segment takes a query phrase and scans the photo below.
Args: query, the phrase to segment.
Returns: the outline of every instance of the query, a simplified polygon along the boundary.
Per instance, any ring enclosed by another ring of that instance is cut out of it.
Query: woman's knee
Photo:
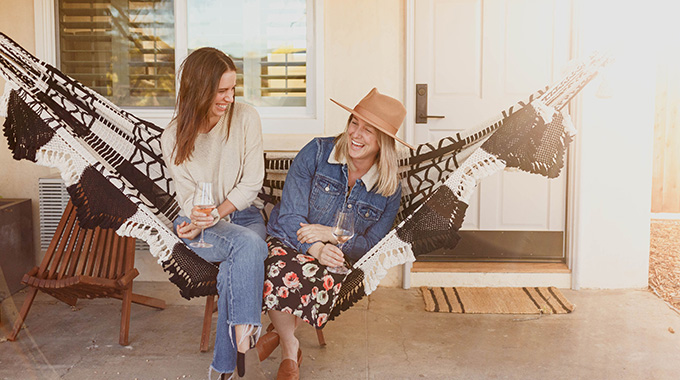
[[[248,254],[247,256],[253,257],[257,259],[261,262],[265,260],[268,255],[268,250],[266,242],[255,232],[251,230],[246,230],[236,236],[235,236],[233,244],[236,250],[244,252]]]

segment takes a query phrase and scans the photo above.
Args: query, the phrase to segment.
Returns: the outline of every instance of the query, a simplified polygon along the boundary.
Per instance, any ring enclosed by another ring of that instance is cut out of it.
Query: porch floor
[[[680,375],[680,316],[650,292],[643,290],[563,290],[563,294],[577,307],[573,313],[564,315],[527,316],[517,315],[467,315],[425,312],[418,289],[380,288],[324,329],[328,345],[324,349],[318,346],[314,329],[305,325],[298,330],[304,357],[301,370],[302,379],[642,379],[677,379]],[[4,341],[17,309],[23,304],[25,290],[3,302],[0,326],[0,379],[206,379],[213,352],[202,353],[198,351],[203,309],[203,299],[187,301],[180,298],[175,287],[169,283],[135,282],[135,292],[165,299],[169,308],[161,311],[133,304],[129,347],[117,345],[121,301],[108,299],[79,301],[76,310],[40,292],[16,343]],[[280,358],[280,349],[260,365],[268,379],[275,379]]]

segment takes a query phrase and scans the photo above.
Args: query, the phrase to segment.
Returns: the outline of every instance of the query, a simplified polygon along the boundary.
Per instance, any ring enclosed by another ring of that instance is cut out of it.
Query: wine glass
[[[216,207],[215,204],[212,193],[212,183],[208,182],[198,182],[195,191],[193,201],[193,205],[199,209],[197,210],[204,213],[208,216],[211,215],[212,210]],[[213,247],[213,245],[204,241],[203,236],[204,232],[204,228],[201,228],[201,236],[199,241],[190,243],[190,247],[201,248],[208,248]]]
[[[334,225],[332,229],[332,234],[338,242],[338,247],[342,249],[343,244],[353,237],[354,233],[354,213],[347,211],[339,211],[336,216]],[[329,267],[328,270],[333,273],[340,274],[347,274],[350,270],[345,266],[340,266],[336,267]]]

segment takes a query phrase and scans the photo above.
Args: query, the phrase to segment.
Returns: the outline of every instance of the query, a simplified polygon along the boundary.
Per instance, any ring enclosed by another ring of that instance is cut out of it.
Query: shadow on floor
[[[324,349],[318,346],[314,329],[310,326],[301,326],[298,332],[304,357],[301,371],[302,379],[675,379],[680,372],[680,316],[649,292],[641,290],[563,290],[564,295],[577,306],[572,314],[535,316],[501,315],[468,315],[426,312],[418,289],[381,288],[329,324],[324,331],[328,345]],[[22,304],[26,291],[21,291],[3,302],[0,326],[0,379],[206,379],[213,352],[199,353],[199,346],[203,307],[202,299],[187,301],[180,298],[176,289],[171,283],[135,282],[135,292],[165,299],[169,308],[160,311],[137,305],[132,308],[129,346],[118,346],[120,300],[81,300],[74,309],[44,294],[39,294],[16,342],[4,341],[17,310]],[[280,349],[260,365],[268,378],[275,379],[280,358]]]

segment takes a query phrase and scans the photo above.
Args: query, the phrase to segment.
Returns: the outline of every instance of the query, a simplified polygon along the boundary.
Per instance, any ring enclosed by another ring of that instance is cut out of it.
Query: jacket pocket
[[[356,205],[357,219],[357,230],[365,231],[380,220],[384,210],[367,203],[359,201]]]
[[[310,211],[321,213],[326,213],[335,208],[334,205],[338,200],[342,201],[344,194],[344,189],[341,183],[331,178],[318,174],[314,177],[310,201]]]

